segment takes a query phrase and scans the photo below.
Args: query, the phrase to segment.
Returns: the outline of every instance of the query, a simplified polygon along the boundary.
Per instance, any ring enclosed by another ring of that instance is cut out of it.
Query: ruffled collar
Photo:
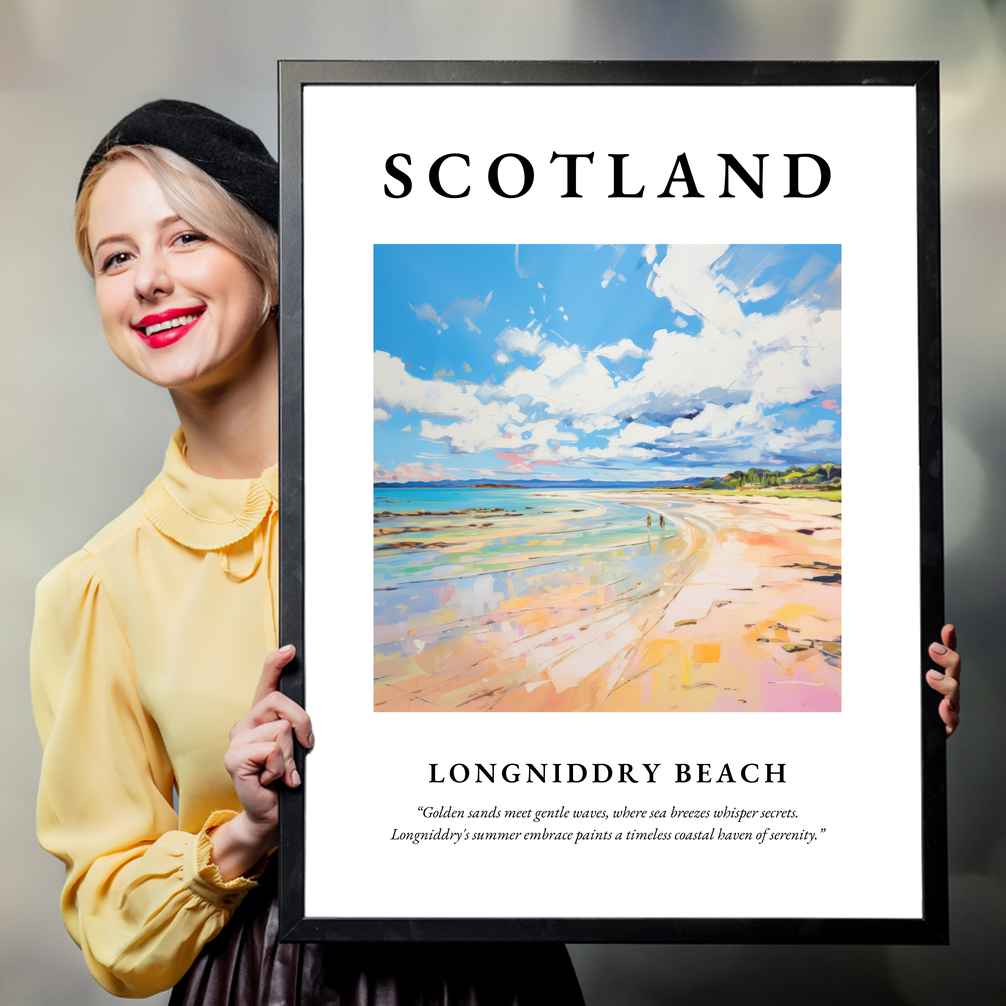
[[[162,471],[144,492],[143,505],[145,515],[159,531],[186,547],[200,551],[213,551],[226,548],[246,537],[258,527],[271,508],[275,509],[278,502],[278,465],[267,468],[258,479],[215,479],[195,473],[186,462],[184,437],[179,426],[169,442]]]

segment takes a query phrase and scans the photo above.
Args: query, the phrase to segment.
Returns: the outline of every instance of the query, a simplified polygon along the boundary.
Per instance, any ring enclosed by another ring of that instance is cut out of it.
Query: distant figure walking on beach
[[[647,512],[646,522],[648,530],[651,527],[652,523],[652,516],[648,513]]]
[[[663,514],[661,514],[659,518],[659,525],[662,530],[665,526],[665,519]]]

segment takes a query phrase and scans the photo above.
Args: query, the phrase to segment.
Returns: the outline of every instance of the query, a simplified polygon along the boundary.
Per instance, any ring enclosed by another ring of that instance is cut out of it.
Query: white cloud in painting
[[[470,319],[486,310],[494,292],[490,290],[484,301],[478,298],[464,300],[458,297],[440,313],[428,302],[418,306],[409,303],[409,307],[414,311],[418,320],[423,321],[428,321],[436,327],[444,329],[449,329],[449,322],[459,317],[467,323],[469,332],[473,330],[481,333]]]
[[[435,423],[427,419],[422,420],[419,435],[422,439],[443,443],[451,454],[475,454],[487,449],[497,449],[519,445],[526,418],[515,402],[495,402],[481,403],[474,396],[470,396],[475,407],[454,422],[447,424]]]
[[[598,356],[618,358],[628,339],[607,351],[584,355],[578,346],[558,347],[546,341],[537,346],[538,367],[519,367],[499,386],[478,392],[543,406],[552,414],[580,418],[606,416],[621,420],[642,416],[663,420],[710,406],[746,402],[763,407],[801,402],[840,382],[840,313],[796,304],[781,314],[765,317],[755,313],[744,318],[738,310],[726,332],[707,322],[698,336],[664,330],[654,333],[651,350],[624,353],[646,359],[636,377],[616,383]]]
[[[417,307],[409,302],[409,307],[415,312],[418,320],[422,321],[424,320],[429,321],[438,326],[441,324],[441,318],[430,303],[425,303]]]
[[[385,412],[386,419],[396,407],[406,412],[418,412],[422,415],[446,417],[460,413],[465,415],[473,406],[478,407],[480,403],[467,392],[467,388],[477,386],[467,383],[424,379],[410,374],[406,369],[402,360],[383,351],[376,351],[374,355],[374,372],[375,390],[374,397],[375,419],[379,410]]]
[[[476,454],[486,450],[505,451],[519,450],[537,460],[563,458],[575,461],[578,452],[569,450],[579,439],[579,435],[568,427],[561,427],[553,420],[528,421],[514,403],[507,403],[446,425],[423,419],[419,435],[424,440],[442,443],[451,454]]]
[[[619,420],[611,416],[593,415],[588,416],[579,416],[573,417],[569,420],[572,427],[581,430],[587,434],[609,429],[616,428],[621,425]]]
[[[536,456],[551,457],[561,450],[564,446],[574,444],[579,440],[579,436],[568,428],[560,429],[555,422],[546,420],[529,424],[522,429],[521,436],[523,445],[534,449]]]
[[[728,246],[691,246],[668,246],[664,259],[654,265],[651,289],[656,296],[666,298],[679,314],[700,316],[722,331],[734,329],[744,318],[736,297],[709,267],[727,251]]]
[[[749,288],[741,299],[747,302],[755,302],[763,300],[773,296],[778,293],[780,288],[770,282],[761,285],[761,286]]]
[[[598,347],[592,351],[594,355],[610,359],[615,363],[620,363],[627,357],[639,359],[646,355],[646,351],[634,343],[631,339],[624,338],[614,345]]]
[[[375,354],[375,420],[398,408],[421,416],[420,438],[442,444],[451,455],[494,451],[517,466],[578,462],[608,467],[617,462],[659,461],[666,465],[694,466],[767,462],[777,458],[813,456],[834,448],[838,440],[834,418],[810,423],[791,409],[840,386],[840,312],[815,292],[815,285],[839,276],[824,277],[825,260],[811,261],[787,286],[791,299],[776,313],[762,314],[752,309],[782,288],[775,280],[753,285],[767,258],[752,264],[749,277],[731,281],[722,274],[726,246],[668,246],[663,259],[652,244],[639,257],[652,267],[646,286],[678,315],[671,330],[657,330],[648,349],[627,337],[587,350],[575,344],[560,345],[542,336],[540,324],[504,328],[491,355],[496,364],[510,363],[516,354],[526,359],[499,384],[424,380],[408,373],[400,360],[380,351]],[[612,375],[605,361],[617,365],[629,357],[643,362],[635,376]],[[610,280],[624,247],[614,247]]]
[[[417,482],[434,482],[459,478],[459,473],[452,471],[446,471],[437,462],[427,465],[421,462],[403,463],[398,464],[393,470],[389,471],[375,461],[373,478],[374,482],[390,482],[394,483]]]
[[[508,352],[518,352],[525,356],[530,356],[536,353],[544,340],[540,333],[542,324],[538,324],[533,331],[511,327],[507,328],[494,340]]]
[[[599,415],[613,415],[618,403],[622,397],[612,377],[599,359],[591,355],[585,356],[577,345],[559,346],[545,340],[539,348],[540,363],[533,369],[521,366],[512,371],[500,385],[480,388],[479,393],[503,400],[517,400],[527,407],[533,404],[543,405],[550,414],[565,417],[583,417]]]
[[[626,447],[637,447],[641,445],[648,445],[665,439],[671,432],[671,427],[634,422],[624,426],[615,434],[609,438],[609,448]]]
[[[840,312],[836,310],[821,311],[806,305],[798,304],[783,313],[771,316],[750,315],[744,333],[757,344],[758,373],[752,385],[753,399],[768,405],[785,403],[792,404],[806,400],[814,391],[836,386],[841,382],[840,333]]]

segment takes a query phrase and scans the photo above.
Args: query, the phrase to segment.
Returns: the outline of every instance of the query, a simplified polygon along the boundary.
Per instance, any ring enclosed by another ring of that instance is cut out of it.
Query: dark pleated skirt
[[[473,943],[278,943],[278,913],[273,869],[269,870],[260,887],[250,893],[219,936],[205,946],[188,973],[172,992],[169,1006],[583,1006],[583,997],[564,944]]]

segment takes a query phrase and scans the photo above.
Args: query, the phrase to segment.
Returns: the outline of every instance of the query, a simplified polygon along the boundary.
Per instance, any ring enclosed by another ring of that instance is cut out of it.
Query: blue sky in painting
[[[519,479],[669,480],[741,469],[841,460],[840,246],[787,246],[377,245],[374,251],[375,479],[381,481],[431,481],[474,478]]]

